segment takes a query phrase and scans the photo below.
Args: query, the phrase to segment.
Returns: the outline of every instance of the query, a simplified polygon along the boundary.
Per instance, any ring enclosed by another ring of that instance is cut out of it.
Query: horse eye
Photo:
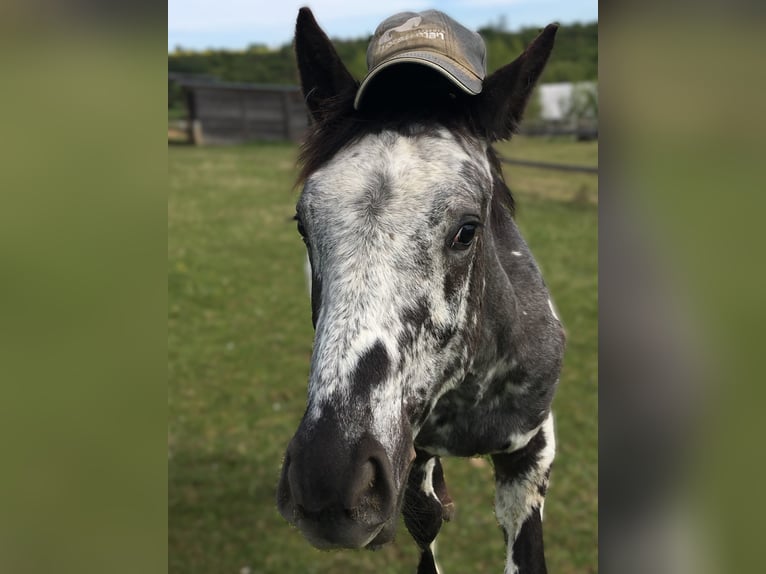
[[[451,249],[464,250],[469,248],[474,238],[478,225],[473,223],[467,223],[460,228],[452,240],[451,245]]]

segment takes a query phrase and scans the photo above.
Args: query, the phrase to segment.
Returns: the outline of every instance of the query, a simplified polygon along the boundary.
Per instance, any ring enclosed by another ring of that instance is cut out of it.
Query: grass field
[[[414,573],[418,554],[402,523],[395,543],[377,552],[359,551],[323,552],[315,550],[277,514],[275,489],[284,450],[303,413],[312,337],[309,302],[302,270],[305,251],[291,220],[298,191],[294,188],[296,148],[289,144],[260,144],[225,148],[170,146],[168,150],[170,188],[168,210],[169,573]],[[515,167],[506,176],[517,198],[517,220],[541,266],[568,332],[568,348],[554,408],[557,416],[558,452],[545,509],[546,554],[552,574],[597,572],[597,177]],[[457,508],[455,519],[445,525],[439,539],[439,557],[446,574],[502,571],[504,557],[503,540],[493,514],[493,484],[491,467],[485,459],[446,459],[446,479]],[[500,147],[502,153],[514,157],[595,165],[597,160],[597,143],[520,139]]]

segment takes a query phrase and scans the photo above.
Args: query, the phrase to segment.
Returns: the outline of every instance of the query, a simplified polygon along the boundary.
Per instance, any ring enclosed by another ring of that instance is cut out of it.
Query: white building
[[[597,117],[597,109],[598,95],[596,82],[562,82],[556,83],[541,84],[537,91],[541,106],[541,118],[545,120],[562,120],[568,117],[573,106],[582,107],[577,100],[592,97],[595,101],[595,107],[589,112],[577,114],[581,117]]]

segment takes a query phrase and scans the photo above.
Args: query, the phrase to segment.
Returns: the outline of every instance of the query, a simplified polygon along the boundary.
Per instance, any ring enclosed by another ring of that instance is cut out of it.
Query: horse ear
[[[321,119],[322,111],[328,101],[348,92],[355,93],[357,83],[344,65],[326,34],[322,31],[309,8],[300,8],[296,24],[295,41],[295,49],[304,98],[313,117],[317,120]]]
[[[550,24],[540,33],[517,59],[496,71],[485,80],[482,91],[475,100],[474,116],[490,141],[508,139],[517,129],[521,120],[529,98],[545,66],[553,47],[558,24]]]

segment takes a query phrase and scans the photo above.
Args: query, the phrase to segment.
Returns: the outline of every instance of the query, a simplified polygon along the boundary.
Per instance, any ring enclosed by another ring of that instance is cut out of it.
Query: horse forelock
[[[379,108],[356,110],[353,105],[354,92],[345,92],[325,101],[323,108],[313,121],[301,146],[298,162],[300,167],[297,183],[303,183],[315,172],[331,160],[341,150],[352,145],[365,135],[389,131],[407,135],[429,130],[435,133],[445,128],[460,142],[480,142],[493,171],[494,182],[494,192],[502,203],[513,212],[514,202],[511,192],[504,180],[503,171],[496,152],[486,140],[483,130],[476,124],[470,106],[465,98],[437,98],[425,106],[416,102],[413,106],[395,109]]]

